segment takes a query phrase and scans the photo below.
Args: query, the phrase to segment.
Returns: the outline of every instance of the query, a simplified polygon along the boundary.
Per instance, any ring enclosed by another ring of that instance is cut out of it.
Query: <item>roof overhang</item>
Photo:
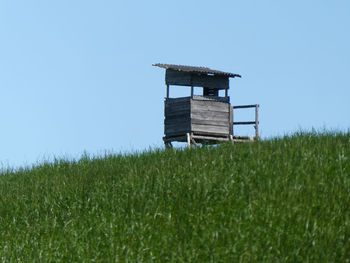
[[[227,72],[220,71],[218,70],[214,70],[207,67],[187,66],[181,65],[165,64],[157,63],[152,65],[155,66],[166,69],[183,72],[195,73],[203,75],[211,75],[220,76],[233,77],[231,78],[237,77],[241,77],[241,75]]]

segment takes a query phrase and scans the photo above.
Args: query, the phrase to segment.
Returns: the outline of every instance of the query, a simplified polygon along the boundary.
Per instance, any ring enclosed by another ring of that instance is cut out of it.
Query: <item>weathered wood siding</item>
[[[213,97],[213,98],[198,96],[191,97],[175,98],[167,98],[165,101],[165,109],[164,132],[166,137],[182,135],[189,133],[204,135],[221,136],[229,136],[230,132],[230,107],[229,98]]]
[[[188,72],[184,72],[167,69],[166,72],[165,80],[167,85],[193,86],[198,87],[204,87],[213,88],[221,90],[228,89],[229,87],[229,79],[227,76],[207,75],[201,75]]]
[[[223,102],[222,98],[213,98],[203,97],[197,96],[199,97],[194,97],[191,101],[191,131],[195,134],[211,135],[220,136],[229,136],[230,132],[230,122],[229,124],[230,116],[230,103],[226,102]]]
[[[181,135],[188,133],[191,129],[190,121],[190,117],[191,97],[185,97],[183,98],[167,98],[165,101],[165,113],[164,128],[164,132],[166,137]]]

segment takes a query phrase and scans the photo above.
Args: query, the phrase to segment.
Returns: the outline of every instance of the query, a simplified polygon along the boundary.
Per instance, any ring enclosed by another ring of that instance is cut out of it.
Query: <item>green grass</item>
[[[128,262],[339,262],[350,262],[350,133],[301,133],[290,136],[253,143],[198,148],[194,150],[158,150],[132,155],[112,155],[99,158],[84,157],[78,161],[59,160],[28,169],[13,171],[3,171],[0,177],[0,261],[5,262],[75,262]]]

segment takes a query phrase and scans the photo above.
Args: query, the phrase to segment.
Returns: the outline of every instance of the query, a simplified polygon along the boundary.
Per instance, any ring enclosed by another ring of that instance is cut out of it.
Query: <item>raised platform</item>
[[[167,137],[163,137],[164,144],[168,147],[172,147],[172,142],[187,142],[189,149],[193,145],[197,146],[197,143],[204,144],[216,144],[219,142],[229,142],[229,141],[233,143],[236,142],[252,142],[258,139],[260,139],[259,138],[252,136],[233,136],[231,135],[227,137],[209,136],[207,136],[195,134],[186,133],[188,134],[177,136]]]

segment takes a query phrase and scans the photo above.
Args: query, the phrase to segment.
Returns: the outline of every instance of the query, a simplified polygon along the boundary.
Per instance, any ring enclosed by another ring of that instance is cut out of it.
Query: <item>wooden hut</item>
[[[222,141],[230,141],[248,139],[241,137],[235,137],[233,134],[233,108],[230,104],[230,99],[228,95],[229,83],[229,78],[241,77],[240,75],[211,69],[210,68],[164,64],[154,64],[152,65],[166,69],[165,79],[166,87],[164,131],[164,135],[163,140],[166,146],[171,146],[171,142],[187,142],[189,147],[193,144],[206,142],[207,143],[216,143]],[[190,96],[175,98],[170,98],[170,86],[186,86],[191,87]],[[194,87],[199,87],[203,88],[202,95],[194,95]],[[257,129],[257,109],[256,111],[256,120],[253,122],[243,122],[246,124],[255,124]],[[224,96],[219,96],[219,90],[224,90]],[[253,106],[257,108],[256,105],[237,106],[240,107],[249,107]],[[255,138],[259,136],[257,132]]]

